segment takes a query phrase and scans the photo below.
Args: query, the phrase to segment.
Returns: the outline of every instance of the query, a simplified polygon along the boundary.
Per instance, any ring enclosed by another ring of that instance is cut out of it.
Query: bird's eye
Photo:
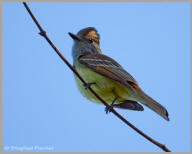
[[[89,39],[89,43],[93,43],[93,40],[91,39]]]

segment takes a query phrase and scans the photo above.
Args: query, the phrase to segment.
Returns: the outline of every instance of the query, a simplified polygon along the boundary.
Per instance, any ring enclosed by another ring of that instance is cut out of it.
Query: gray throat
[[[76,43],[76,41],[73,45],[72,49],[72,53],[73,61],[74,61],[78,58],[80,57],[78,56],[89,54],[94,54],[98,53],[99,55],[100,48],[99,51],[91,44],[85,43]]]

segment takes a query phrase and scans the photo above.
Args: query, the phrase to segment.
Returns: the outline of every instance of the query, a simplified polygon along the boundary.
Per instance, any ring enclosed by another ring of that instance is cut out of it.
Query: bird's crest
[[[85,28],[79,31],[77,34],[78,35],[81,37],[88,39],[92,39],[93,40],[99,44],[99,41],[100,37],[97,31],[94,27],[87,27],[89,28]]]

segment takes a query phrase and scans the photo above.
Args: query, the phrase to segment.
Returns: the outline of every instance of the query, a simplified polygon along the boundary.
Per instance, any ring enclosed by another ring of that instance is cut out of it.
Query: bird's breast
[[[108,103],[110,104],[117,96],[118,98],[118,100],[121,101],[125,99],[125,97],[128,97],[128,93],[127,88],[123,86],[117,82],[111,79],[97,73],[83,65],[79,63],[75,63],[74,65],[76,70],[85,81],[87,83],[95,83],[97,84],[92,84],[91,87],[94,91]],[[75,78],[78,89],[84,97],[85,97],[91,101],[98,103],[101,103],[90,91],[85,89],[81,81],[75,76]]]

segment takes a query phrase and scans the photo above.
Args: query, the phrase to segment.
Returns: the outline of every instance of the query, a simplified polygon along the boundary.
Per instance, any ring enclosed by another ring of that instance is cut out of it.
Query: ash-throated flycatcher
[[[96,29],[92,27],[88,27],[79,31],[77,35],[70,33],[69,34],[72,38],[74,40],[74,44],[72,48],[73,65],[77,71],[81,76],[96,93],[107,103],[111,105],[111,107],[115,107],[123,109],[142,111],[144,110],[142,106],[137,102],[142,103],[157,113],[165,119],[169,121],[168,113],[166,109],[161,105],[142,91],[135,79],[127,72],[123,69],[121,65],[111,58],[103,54],[102,53],[99,45],[99,41],[100,37]],[[101,103],[89,90],[85,88],[81,81],[75,76],[76,81],[78,88],[82,95],[91,101],[98,103]]]

